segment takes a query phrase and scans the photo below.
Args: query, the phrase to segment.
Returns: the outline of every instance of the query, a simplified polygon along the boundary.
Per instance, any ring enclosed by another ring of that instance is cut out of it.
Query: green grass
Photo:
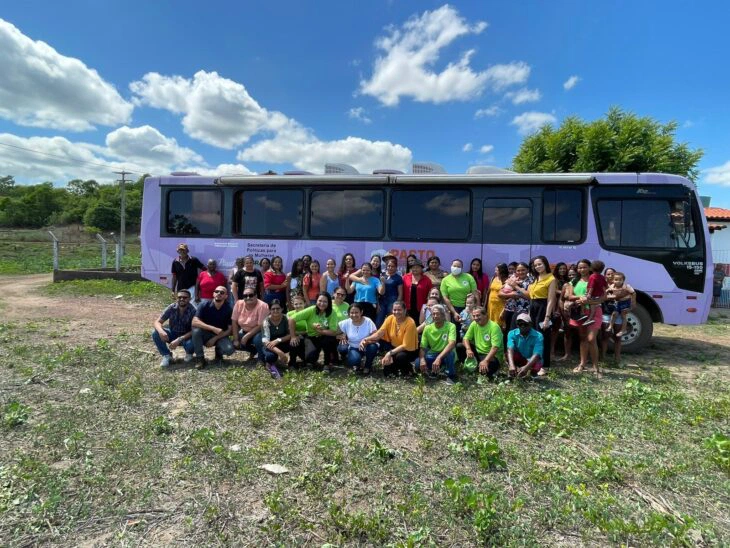
[[[147,281],[140,281],[128,282],[106,279],[108,280],[78,280],[50,283],[45,288],[45,292],[51,296],[72,296],[76,297],[95,296],[112,296],[123,295],[126,299],[138,301],[148,301],[164,305],[170,303],[170,290],[155,283]]]
[[[46,544],[213,544],[302,545],[476,546],[481,545],[723,545],[730,536],[730,479],[727,438],[730,428],[730,388],[710,361],[695,365],[696,378],[681,378],[672,373],[673,358],[663,358],[660,347],[635,358],[630,367],[610,369],[602,380],[558,370],[540,382],[494,383],[466,375],[453,388],[441,383],[294,372],[277,382],[249,363],[198,371],[184,367],[160,371],[157,357],[139,350],[152,350],[146,324],[134,334],[74,348],[53,339],[38,345],[39,324],[0,323],[0,407],[3,411],[0,451],[0,545]],[[690,343],[717,325],[670,331]],[[285,466],[290,472],[273,476],[258,467],[269,462]]]
[[[0,240],[0,274],[25,274],[51,272],[53,268],[53,254],[51,242],[25,242]],[[85,243],[65,243],[60,245],[59,262],[59,269],[101,268],[101,249],[99,244]],[[122,263],[122,267],[132,267],[141,265],[141,253],[139,244],[127,244]],[[108,246],[107,267],[115,267],[115,248],[112,244]]]

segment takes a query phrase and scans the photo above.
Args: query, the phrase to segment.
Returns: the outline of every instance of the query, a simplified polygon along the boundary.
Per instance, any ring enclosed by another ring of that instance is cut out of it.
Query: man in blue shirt
[[[217,286],[213,293],[213,300],[200,305],[192,321],[192,338],[196,360],[195,368],[200,370],[206,367],[207,363],[204,357],[204,347],[215,347],[215,355],[216,361],[220,362],[223,356],[233,354],[235,350],[230,339],[232,319],[232,309],[227,300],[227,289],[223,286]]]
[[[154,323],[154,330],[152,334],[153,341],[162,356],[160,366],[164,368],[168,367],[172,356],[171,351],[181,345],[185,348],[186,355],[184,361],[188,364],[193,358],[192,327],[192,321],[196,311],[195,307],[190,303],[191,293],[186,289],[179,289],[176,296],[176,302],[168,306]],[[162,327],[166,320],[168,324],[168,328]]]
[[[542,360],[544,344],[543,334],[532,328],[532,322],[528,313],[520,313],[516,320],[517,328],[508,332],[507,351],[507,358],[510,376],[524,377],[530,374],[535,377],[542,368]]]

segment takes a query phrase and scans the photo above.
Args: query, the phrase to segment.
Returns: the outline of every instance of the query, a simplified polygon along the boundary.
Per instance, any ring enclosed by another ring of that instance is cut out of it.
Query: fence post
[[[48,232],[51,237],[53,241],[53,270],[58,272],[59,268],[59,241],[50,229]]]
[[[121,264],[122,246],[121,242],[117,241],[116,243],[115,264],[115,270],[116,272],[120,272]]]
[[[107,242],[101,235],[97,233],[96,238],[100,241],[101,245],[101,256],[102,268],[105,269],[107,268]]]

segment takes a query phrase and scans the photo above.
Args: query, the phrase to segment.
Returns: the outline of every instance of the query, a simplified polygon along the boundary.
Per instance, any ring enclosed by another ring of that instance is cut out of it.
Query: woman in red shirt
[[[418,322],[420,311],[427,300],[428,294],[432,287],[432,282],[423,272],[423,264],[420,259],[416,258],[408,273],[403,276],[403,294],[406,306],[406,314]]]
[[[487,303],[487,296],[489,288],[489,278],[487,274],[483,273],[482,262],[478,257],[471,260],[470,271],[471,276],[475,279],[480,296],[481,307],[482,306],[486,307]]]
[[[279,255],[272,258],[270,269],[263,273],[264,295],[264,300],[270,307],[273,300],[278,300],[286,312],[286,273],[283,272],[283,260]]]
[[[217,261],[213,259],[209,259],[207,263],[207,270],[200,273],[196,281],[195,302],[200,304],[201,300],[208,301],[213,300],[213,292],[215,288],[219,286],[228,287],[228,281],[225,275],[217,270]]]

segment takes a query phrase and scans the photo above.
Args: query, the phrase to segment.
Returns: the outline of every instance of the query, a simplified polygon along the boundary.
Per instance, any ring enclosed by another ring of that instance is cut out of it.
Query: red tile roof
[[[704,208],[706,216],[708,220],[730,220],[730,210],[728,209],[713,207]]]

